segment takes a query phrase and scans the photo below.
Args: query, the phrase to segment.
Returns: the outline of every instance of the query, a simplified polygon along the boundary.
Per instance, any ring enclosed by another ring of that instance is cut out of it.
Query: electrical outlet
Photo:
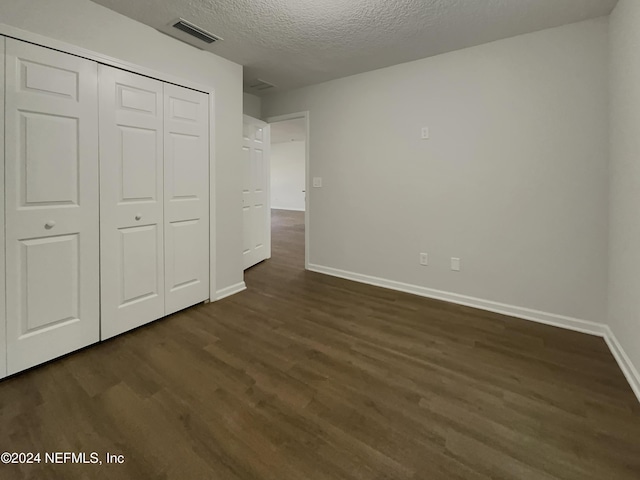
[[[316,188],[321,188],[322,186],[322,177],[313,177],[313,187]]]
[[[460,271],[461,269],[461,263],[460,258],[455,257],[451,257],[451,270],[454,271]]]
[[[429,265],[428,264],[428,254],[426,253],[420,253],[420,265],[425,266]]]
[[[427,127],[423,127],[421,130],[421,139],[425,139],[425,140],[430,138],[429,128]]]

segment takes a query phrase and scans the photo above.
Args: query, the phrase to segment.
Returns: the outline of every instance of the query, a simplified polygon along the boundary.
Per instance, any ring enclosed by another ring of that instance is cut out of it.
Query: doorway
[[[270,179],[270,197],[272,225],[273,229],[283,229],[279,236],[286,235],[287,228],[293,231],[298,228],[304,228],[304,268],[308,268],[309,258],[309,216],[310,197],[308,176],[309,168],[309,117],[308,112],[296,113],[267,118],[271,130]]]

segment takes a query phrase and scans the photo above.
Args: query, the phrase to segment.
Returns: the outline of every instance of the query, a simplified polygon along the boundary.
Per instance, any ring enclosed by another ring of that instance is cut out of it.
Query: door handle
[[[50,221],[49,221],[44,225],[45,229],[51,229],[55,226],[56,222],[52,220]]]
[[[135,220],[137,221],[141,220],[142,216],[141,214],[137,214],[136,216],[135,214]]]

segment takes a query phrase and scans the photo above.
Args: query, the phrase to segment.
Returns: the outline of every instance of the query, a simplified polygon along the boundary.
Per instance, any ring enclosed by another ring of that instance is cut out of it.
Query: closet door
[[[165,200],[165,314],[169,314],[209,298],[209,144],[208,95],[175,85],[164,84],[164,104]]]
[[[99,341],[99,259],[97,63],[11,39],[6,39],[6,112],[5,125],[6,147],[6,171],[7,365],[11,374]]]
[[[100,149],[101,271],[101,338],[106,339],[164,316],[163,175],[163,86],[162,82],[106,66],[99,65]]]

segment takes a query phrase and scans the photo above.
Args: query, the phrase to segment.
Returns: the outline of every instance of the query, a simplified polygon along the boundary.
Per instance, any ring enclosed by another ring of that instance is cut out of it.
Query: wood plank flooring
[[[304,230],[302,213],[273,211],[273,258],[246,272],[247,291],[213,304],[200,305],[109,341],[0,382],[0,452],[89,452],[123,454],[125,464],[0,465],[0,479],[218,479],[223,480],[480,479],[640,479],[640,406],[602,339],[516,319],[303,271]]]

